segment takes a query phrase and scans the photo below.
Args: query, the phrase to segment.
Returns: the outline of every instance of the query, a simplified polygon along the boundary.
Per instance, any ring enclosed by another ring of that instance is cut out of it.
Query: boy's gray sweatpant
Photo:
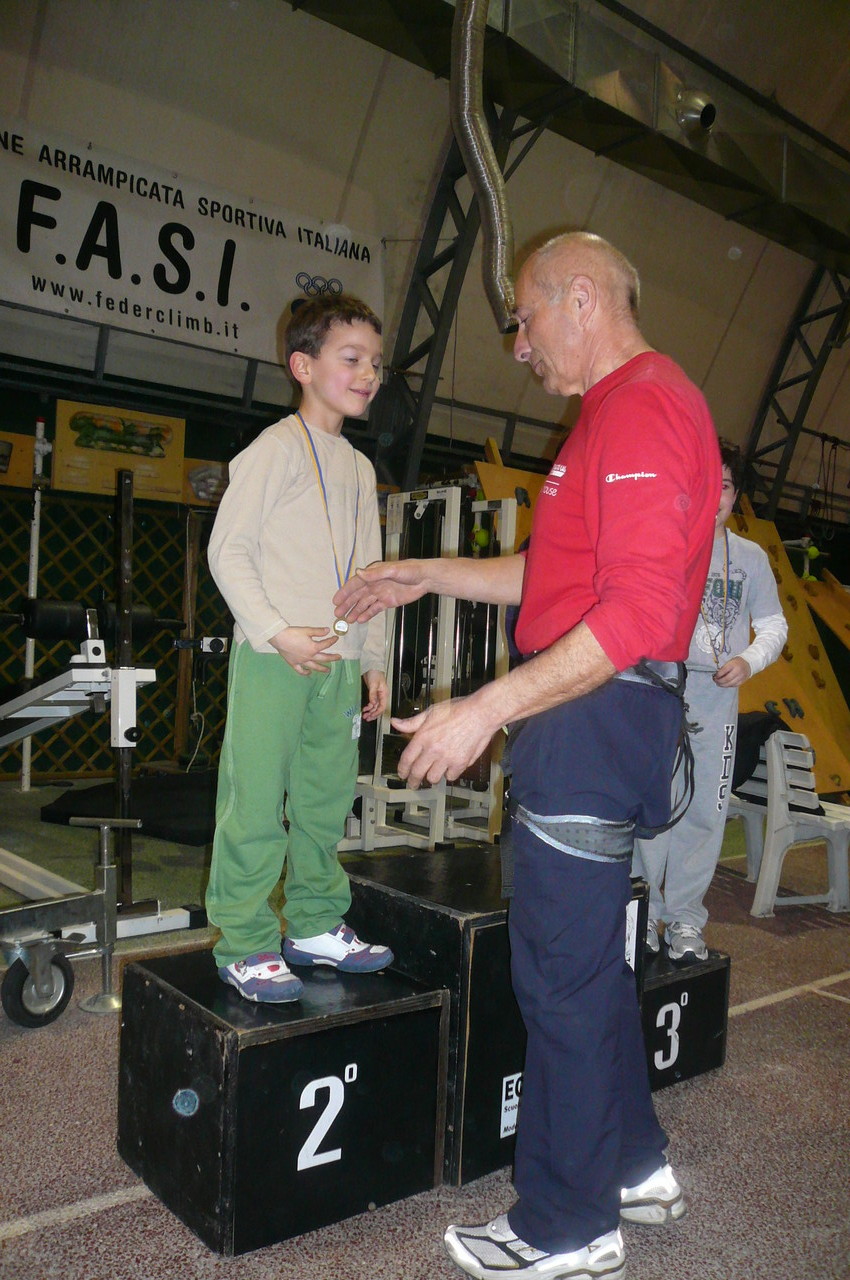
[[[688,721],[698,727],[691,734],[694,762],[695,791],[692,801],[684,816],[674,827],[650,840],[636,839],[631,873],[646,879],[650,889],[649,916],[656,921],[688,923],[702,930],[708,917],[703,900],[712,879],[722,845],[734,763],[737,726],[738,690],[718,687],[713,681],[711,671],[689,669],[685,697],[689,708]],[[674,800],[682,794],[684,785],[681,774],[674,776],[672,792]]]

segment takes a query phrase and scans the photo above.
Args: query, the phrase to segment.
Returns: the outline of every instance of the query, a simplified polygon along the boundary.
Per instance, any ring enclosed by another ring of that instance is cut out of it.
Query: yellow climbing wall
[[[850,791],[850,711],[823,647],[807,604],[825,593],[820,584],[800,580],[796,575],[774,524],[755,517],[747,501],[743,498],[744,514],[733,514],[728,527],[760,545],[766,551],[777,582],[780,602],[789,627],[788,641],[779,660],[743,685],[738,699],[741,712],[767,709],[777,711],[794,731],[805,734],[816,751],[815,774],[819,793]]]
[[[547,476],[523,471],[488,462],[476,462],[476,469],[479,484],[487,501],[511,498],[517,498],[516,532],[514,550],[530,535],[533,504]]]
[[[803,583],[809,605],[829,627],[843,644],[850,649],[850,594],[834,575],[825,570],[822,575],[822,581],[807,581]]]

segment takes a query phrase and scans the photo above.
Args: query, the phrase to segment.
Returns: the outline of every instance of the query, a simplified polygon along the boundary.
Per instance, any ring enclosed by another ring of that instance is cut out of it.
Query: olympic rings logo
[[[312,276],[305,272],[299,272],[295,280],[297,286],[308,298],[319,297],[326,294],[331,295],[340,295],[343,290],[342,282],[336,278],[326,279],[320,275]]]

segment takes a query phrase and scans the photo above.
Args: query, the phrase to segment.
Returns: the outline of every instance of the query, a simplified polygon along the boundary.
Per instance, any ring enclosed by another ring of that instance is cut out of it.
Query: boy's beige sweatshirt
[[[288,626],[313,626],[330,629],[334,621],[332,598],[337,588],[334,549],[343,581],[352,550],[357,509],[356,536],[351,572],[383,557],[373,465],[343,437],[310,428],[327,496],[327,513],[309,440],[294,413],[270,426],[230,462],[230,479],[217,513],[208,548],[208,559],[212,575],[234,618],[234,643],[248,641],[257,652],[276,652],[267,640]],[[386,669],[386,613],[365,624],[353,624],[330,650],[345,659],[359,659],[362,672]]]

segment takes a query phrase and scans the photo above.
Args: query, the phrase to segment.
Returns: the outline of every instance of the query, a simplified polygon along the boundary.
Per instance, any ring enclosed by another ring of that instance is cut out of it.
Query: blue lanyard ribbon
[[[312,436],[300,412],[296,410],[296,415],[309,443],[310,448],[325,511],[330,537],[337,583],[340,588],[349,580],[356,547],[360,497],[359,476],[355,459],[356,493],[354,524],[354,536],[351,551],[346,568],[344,580],[341,576],[331,521],[326,488],[321,466]]]

